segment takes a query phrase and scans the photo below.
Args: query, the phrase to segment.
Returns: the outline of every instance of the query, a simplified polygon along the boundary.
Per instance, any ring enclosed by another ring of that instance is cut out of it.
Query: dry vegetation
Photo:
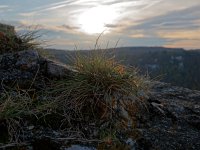
[[[24,129],[30,122],[36,126],[47,126],[52,128],[65,130],[71,134],[72,130],[76,134],[69,136],[76,136],[80,141],[80,136],[82,140],[88,136],[95,141],[108,142],[119,142],[118,136],[121,132],[126,131],[129,127],[134,128],[136,125],[136,116],[140,108],[145,108],[145,100],[147,93],[149,83],[147,79],[138,75],[136,70],[132,68],[128,68],[115,62],[114,57],[107,57],[104,52],[99,51],[95,51],[89,55],[77,55],[74,59],[74,67],[77,71],[74,75],[64,79],[51,81],[49,88],[45,89],[42,91],[36,91],[30,88],[24,89],[14,88],[7,90],[5,90],[0,99],[0,118],[1,122],[5,120],[8,125],[8,128],[10,140],[15,141],[23,141],[19,134],[25,133]],[[93,124],[92,128],[89,124]],[[86,132],[85,128],[89,128]],[[81,136],[76,133],[81,133]],[[97,134],[93,135],[95,131]]]
[[[27,29],[27,31],[23,33],[16,33],[15,31],[8,29],[7,30],[3,28],[0,27],[0,54],[11,52],[22,51],[22,50],[33,49],[37,49],[40,44],[37,40],[40,36],[38,33],[39,31],[37,30]]]
[[[146,108],[145,99],[148,91],[149,81],[144,77],[139,76],[136,69],[123,66],[115,61],[114,57],[109,57],[104,51],[97,50],[90,52],[90,55],[83,55],[77,54],[73,59],[73,66],[76,71],[73,75],[63,79],[55,80],[48,82],[48,88],[39,91],[31,88],[31,85],[25,89],[21,89],[18,87],[9,88],[5,87],[3,92],[0,97],[0,123],[6,123],[10,141],[23,141],[25,131],[30,124],[37,126],[44,126],[68,132],[74,141],[78,141],[90,138],[90,141],[103,142],[105,143],[120,142],[119,135],[130,127],[135,127],[136,123],[136,116],[140,108]],[[22,50],[36,46],[38,44],[33,42],[35,38],[32,32],[22,36],[12,35],[0,37],[1,43],[0,47],[1,53]],[[64,139],[70,139],[69,137]]]
[[[89,55],[83,55],[77,54],[74,59],[74,68],[78,71],[73,77],[59,81],[53,84],[53,94],[56,95],[56,100],[64,106],[68,110],[71,115],[83,116],[83,114],[87,114],[97,116],[101,118],[108,119],[113,119],[118,113],[122,109],[127,110],[126,106],[136,102],[143,103],[143,99],[140,97],[145,97],[148,86],[147,80],[143,77],[139,76],[136,69],[126,67],[116,62],[113,57],[108,57],[104,51],[92,51]]]

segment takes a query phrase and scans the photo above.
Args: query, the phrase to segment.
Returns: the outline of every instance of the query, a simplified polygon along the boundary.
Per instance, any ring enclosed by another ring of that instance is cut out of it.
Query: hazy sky
[[[104,47],[109,41],[109,47],[113,47],[119,38],[120,40],[118,46],[155,46],[178,47],[182,47],[188,49],[200,48],[200,0],[0,0],[0,22],[12,24],[16,26],[18,31],[25,27],[23,26],[37,25],[43,35],[42,38],[49,41],[48,44],[53,47],[65,49],[74,49],[74,45],[81,49],[85,49],[92,48],[95,42],[95,40],[102,31],[104,31],[100,43]]]

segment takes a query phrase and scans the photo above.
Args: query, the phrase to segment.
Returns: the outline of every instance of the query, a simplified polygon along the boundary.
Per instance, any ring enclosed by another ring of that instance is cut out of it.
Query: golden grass
[[[80,116],[84,114],[88,114],[101,117],[102,118],[112,118],[113,115],[116,115],[116,112],[119,106],[125,106],[126,101],[142,101],[140,97],[142,93],[145,98],[145,93],[148,87],[148,84],[146,79],[138,74],[136,69],[124,66],[120,64],[115,61],[114,57],[109,57],[104,51],[96,50],[87,55],[78,54],[73,58],[74,66],[73,66],[78,72],[73,77],[61,80],[56,82],[53,86],[53,92],[56,97],[57,103],[62,103],[64,107],[63,109],[68,109],[70,114]]]
[[[13,33],[5,32],[7,33],[1,32],[0,33],[0,54],[11,52],[22,51],[24,50],[37,49],[40,44],[37,40],[40,36],[39,34],[38,36],[38,31],[36,30],[30,30],[22,34]]]

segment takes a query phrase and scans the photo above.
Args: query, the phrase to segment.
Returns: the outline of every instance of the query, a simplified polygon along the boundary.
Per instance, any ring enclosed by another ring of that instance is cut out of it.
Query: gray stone
[[[47,65],[46,63],[47,67],[47,71],[46,69],[47,72],[46,72],[48,76],[49,77],[53,77],[60,78],[68,76],[71,74],[75,73],[76,71],[70,66],[63,64],[60,63],[55,61],[49,60],[46,61]]]
[[[35,50],[26,50],[28,51],[23,51],[12,53],[8,53],[1,55],[0,56],[0,82],[3,83],[0,87],[0,92],[3,88],[2,85],[6,85],[14,82],[21,86],[25,88],[29,88],[28,86],[33,85],[30,83],[34,81],[34,84],[39,87],[44,86],[45,83],[44,78],[60,78],[69,76],[76,72],[72,67],[63,64],[50,60],[44,58],[39,56],[38,52]]]
[[[156,82],[152,88],[150,94],[149,103],[150,101],[149,113],[147,113],[142,116],[145,120],[144,119],[140,121],[138,128],[144,130],[141,133],[141,139],[137,141],[137,147],[145,149],[144,145],[151,149],[160,149],[164,150],[173,149],[200,149],[200,125],[199,127],[200,121],[199,107],[200,105],[200,91],[191,90],[186,88],[179,87],[164,83]],[[147,129],[141,123],[149,124]],[[147,117],[144,116],[149,116],[149,118]]]
[[[7,82],[22,80],[27,79],[31,79],[35,76],[38,71],[40,67],[39,62],[39,56],[37,52],[38,51],[30,50],[28,51],[24,51],[13,53],[4,54],[0,56],[0,81]]]
[[[67,148],[64,149],[67,150],[97,150],[95,148],[91,147],[82,146],[78,145],[72,145],[71,147]]]
[[[130,146],[131,150],[135,150],[136,148],[136,140],[135,142],[132,138],[128,138],[126,142],[126,144]]]

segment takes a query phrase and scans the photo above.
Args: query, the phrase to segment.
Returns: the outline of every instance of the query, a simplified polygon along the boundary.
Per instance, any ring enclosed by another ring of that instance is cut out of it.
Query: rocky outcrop
[[[150,92],[147,102],[147,106],[144,112],[140,114],[138,114],[136,127],[132,130],[127,135],[123,136],[119,133],[116,134],[123,142],[129,145],[129,149],[138,150],[146,149],[155,150],[163,150],[188,149],[195,150],[200,149],[200,91],[196,91],[184,88],[173,86],[169,84],[159,82],[155,82]],[[25,51],[1,55],[0,58],[0,79],[1,83],[9,83],[14,81],[18,81],[18,83],[27,83],[24,81],[32,81],[37,78],[37,84],[42,83],[45,77],[50,78],[60,78],[77,72],[70,67],[41,57],[40,57],[37,51],[29,50],[30,51]],[[90,144],[93,140],[76,139],[75,145],[70,146],[70,142],[73,143],[74,137],[70,137],[70,133],[63,130],[58,130],[45,127],[28,124],[29,125],[24,128],[23,137],[27,142],[21,144],[22,148],[43,149],[78,149],[95,149],[93,144]],[[0,143],[0,148],[12,148],[20,145],[12,144],[4,145]],[[96,128],[95,124],[89,124],[83,129],[89,132],[90,128],[95,129]],[[54,124],[58,124],[56,120],[57,115],[53,120]],[[79,137],[80,131],[74,131]],[[89,133],[91,138],[95,133]],[[86,143],[89,147],[82,146]]]
[[[196,91],[185,88],[178,87],[163,83],[157,82],[153,86],[149,100],[150,106],[148,115],[144,115],[143,120],[140,121],[144,123],[139,124],[138,128],[141,132],[141,142],[139,139],[139,145],[146,143],[146,147],[149,149],[159,149],[163,150],[180,149],[200,149],[200,91]]]
[[[0,55],[0,80],[3,81],[7,82],[11,81],[28,79],[32,79],[38,71],[40,67],[39,62],[39,56],[37,52],[38,51],[29,50],[31,51],[24,51],[15,53],[3,54],[5,55]]]
[[[29,83],[36,79],[36,77],[40,80],[47,77],[48,78],[59,78],[64,77],[68,75],[73,72],[74,72],[74,70],[66,65],[55,62],[41,57],[36,50],[30,50],[26,51],[22,51],[13,53],[9,53],[1,55],[0,56],[0,82],[3,83],[7,83],[5,84],[16,82],[20,85],[23,85],[23,88],[31,84]]]

